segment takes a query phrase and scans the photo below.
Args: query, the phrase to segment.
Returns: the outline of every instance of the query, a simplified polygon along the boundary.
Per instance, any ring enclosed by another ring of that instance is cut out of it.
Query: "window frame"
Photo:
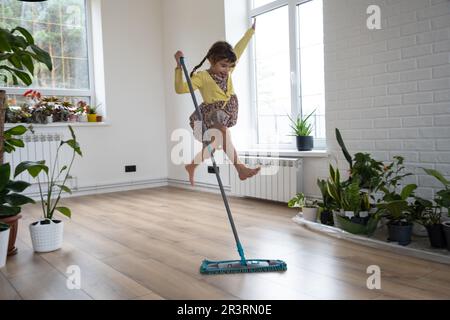
[[[302,113],[301,84],[301,67],[300,46],[298,12],[298,6],[314,0],[277,0],[259,7],[253,8],[253,0],[247,0],[248,15],[248,19],[251,24],[252,19],[261,15],[288,5],[289,25],[289,44],[290,66],[291,102],[291,116],[296,117],[299,115],[305,116]],[[251,94],[250,95],[252,105],[250,115],[252,119],[256,119],[255,126],[252,130],[255,134],[252,137],[252,147],[268,149],[296,149],[296,143],[294,138],[289,144],[269,144],[259,143],[258,104],[256,90],[257,89],[256,68],[254,61],[250,63]],[[326,149],[326,139],[318,138],[314,138],[314,150]],[[253,40],[250,44],[250,51],[253,58],[256,56],[256,47]]]
[[[4,90],[11,95],[23,95],[28,90],[37,90],[44,96],[71,97],[88,97],[91,105],[96,105],[96,97],[94,73],[94,63],[93,40],[93,33],[92,15],[91,0],[84,0],[85,5],[86,23],[86,32],[88,64],[89,72],[88,71],[89,81],[89,89],[60,89],[50,88],[52,89],[35,87],[33,85],[20,87],[14,87],[0,86],[0,90]]]

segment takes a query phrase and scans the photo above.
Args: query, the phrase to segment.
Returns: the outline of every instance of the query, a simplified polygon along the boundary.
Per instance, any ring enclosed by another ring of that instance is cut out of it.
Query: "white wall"
[[[93,127],[75,127],[85,156],[76,163],[72,174],[77,177],[79,190],[89,190],[97,186],[117,186],[124,185],[128,187],[141,183],[149,187],[167,177],[167,140],[165,120],[166,119],[162,59],[162,9],[160,0],[131,0],[125,1],[93,0],[95,7],[101,6],[101,23],[103,39],[103,52],[105,76],[105,101],[100,101],[106,106],[109,126]],[[124,173],[124,165],[137,165],[137,173]],[[98,22],[99,17],[94,13],[94,18]]]
[[[185,53],[187,67],[190,70],[202,60],[213,43],[219,40],[225,40],[224,4],[222,0],[172,0],[162,1],[163,39],[163,64],[165,76],[165,86],[167,119],[168,157],[169,179],[174,182],[188,182],[187,174],[183,165],[174,164],[171,160],[171,150],[178,142],[169,140],[174,130],[185,129],[190,140],[192,136],[188,118],[194,111],[194,105],[189,94],[177,95],[174,90],[174,70],[176,66],[174,54],[177,50],[181,50]],[[215,176],[207,173],[206,166],[202,165],[196,170],[196,184],[206,186],[217,185]],[[228,185],[227,165],[220,168],[224,184]],[[200,143],[196,141],[197,149],[201,147]],[[193,158],[187,155],[187,163]],[[207,61],[203,68],[209,67]],[[192,154],[194,150],[193,144],[191,150]]]
[[[324,13],[326,93],[327,131],[328,145],[331,150],[338,150],[334,135],[334,128],[339,127],[351,152],[366,151],[383,161],[391,159],[395,155],[404,155],[411,171],[420,174],[407,182],[419,183],[421,195],[432,197],[433,186],[438,186],[432,179],[424,175],[420,167],[429,167],[441,170],[450,176],[450,0],[325,0],[324,5]],[[366,26],[366,10],[370,3],[381,6],[382,22],[382,30],[369,31]],[[346,167],[345,162],[341,160],[341,167]]]

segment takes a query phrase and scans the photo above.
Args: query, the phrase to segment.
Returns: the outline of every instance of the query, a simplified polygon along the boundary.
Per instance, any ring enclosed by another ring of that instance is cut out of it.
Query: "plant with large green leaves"
[[[34,200],[25,196],[21,194],[24,190],[30,186],[30,184],[26,182],[22,181],[12,181],[10,178],[11,172],[11,168],[9,162],[0,166],[0,218],[3,218],[18,215],[21,211],[21,206],[30,203],[34,203]]]
[[[340,147],[349,165],[350,171],[350,175],[349,180],[358,179],[359,181],[360,188],[368,189],[370,191],[376,189],[380,182],[383,171],[383,163],[374,159],[367,153],[356,153],[353,158],[349,152],[344,142],[340,131],[336,128],[335,130],[336,138]]]
[[[63,192],[72,193],[71,189],[66,186],[76,155],[82,156],[82,152],[71,125],[69,128],[71,135],[71,139],[61,142],[57,150],[53,163],[53,167],[49,168],[44,161],[39,161],[35,162],[27,161],[22,163],[17,166],[14,174],[17,176],[23,172],[27,171],[32,177],[37,179],[38,183],[44,220],[52,220],[56,210],[69,218],[71,217],[71,212],[70,208],[58,206]],[[64,165],[61,169],[57,169],[56,165],[59,161],[60,150],[64,147],[69,147],[72,151],[72,156],[69,165]],[[40,181],[39,176],[43,172],[46,176],[46,182]]]
[[[417,188],[417,185],[413,184],[409,184],[404,186],[399,194],[395,193],[388,194],[389,196],[385,202],[377,204],[378,212],[381,216],[385,217],[392,222],[399,223],[403,221],[410,223],[414,220],[414,217],[412,205],[409,204],[408,199],[414,196],[414,192]]]
[[[51,71],[53,67],[51,58],[48,52],[44,51],[36,45],[33,36],[25,29],[21,27],[17,27],[11,30],[0,28],[0,71],[1,69],[0,76],[6,84],[11,78],[14,85],[20,84],[19,83],[18,79],[28,86],[32,84],[35,65],[35,62],[39,62],[45,64],[47,68]]]

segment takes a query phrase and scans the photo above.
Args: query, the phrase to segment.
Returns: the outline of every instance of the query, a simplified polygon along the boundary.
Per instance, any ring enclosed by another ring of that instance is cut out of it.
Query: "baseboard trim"
[[[152,179],[136,181],[132,181],[119,183],[114,183],[94,185],[79,187],[72,190],[72,194],[64,193],[62,194],[62,198],[66,198],[83,196],[97,194],[101,194],[119,192],[142,189],[162,187],[168,185],[168,178],[155,178],[157,179]],[[29,197],[35,200],[40,201],[40,196],[39,192],[36,191],[24,194]]]
[[[220,193],[219,185],[215,184],[200,182],[196,182],[194,186],[190,185],[189,181],[178,179],[173,179],[169,178],[168,181],[168,185],[170,186],[199,191],[214,193]],[[229,193],[231,190],[230,186],[224,186],[224,190]]]

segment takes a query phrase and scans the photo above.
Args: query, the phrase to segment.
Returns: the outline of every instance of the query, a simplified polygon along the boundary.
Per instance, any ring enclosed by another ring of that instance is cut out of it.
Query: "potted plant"
[[[443,229],[443,225],[441,223],[441,208],[438,206],[434,206],[432,202],[428,200],[419,197],[415,197],[415,201],[411,207],[414,219],[417,222],[425,227],[429,238],[431,247],[436,248],[446,248],[446,242]]]
[[[300,115],[294,120],[288,115],[289,119],[291,122],[291,127],[294,133],[290,136],[296,136],[297,143],[297,147],[298,151],[309,151],[313,150],[314,146],[314,138],[311,134],[313,129],[312,123],[309,123],[309,119],[312,117],[315,112],[315,110],[303,119]]]
[[[318,202],[319,210],[319,214],[321,223],[327,225],[332,226],[334,225],[333,218],[333,209],[335,209],[336,205],[333,198],[332,198],[328,192],[327,185],[327,180],[317,179],[317,186],[318,186],[322,196],[322,201]]]
[[[318,208],[317,201],[313,200],[308,200],[303,193],[298,193],[297,195],[288,202],[288,207],[292,208],[295,207],[301,208],[303,218],[308,221],[313,221],[314,223],[317,219]]]
[[[100,122],[99,123],[103,122],[103,116],[97,113],[96,122]]]
[[[368,194],[360,190],[358,180],[354,180],[344,188],[341,193],[340,206],[344,211],[344,215],[338,213],[335,217],[338,226],[345,231],[355,234],[359,234],[372,235],[376,229],[379,220],[378,215],[369,215],[369,209],[370,207]]]
[[[333,211],[333,219],[335,227],[342,228],[337,217],[345,215],[343,207],[343,191],[344,187],[340,180],[340,172],[338,168],[334,169],[331,164],[329,167],[330,176],[327,182],[327,191],[330,196],[334,201],[336,205]]]
[[[37,178],[39,189],[43,214],[43,219],[36,222],[31,223],[29,227],[34,251],[39,252],[49,252],[61,248],[63,239],[63,221],[54,219],[54,214],[58,211],[68,218],[72,217],[70,208],[58,206],[62,192],[66,192],[71,193],[71,190],[65,185],[69,177],[71,169],[77,154],[83,156],[72,127],[69,124],[69,128],[72,138],[66,141],[61,141],[56,153],[54,163],[56,164],[59,160],[58,156],[61,148],[66,146],[72,149],[72,157],[69,165],[62,167],[60,171],[56,171],[56,166],[50,168],[45,165],[45,161],[31,162],[25,162],[18,165],[15,171],[16,176],[27,170],[32,177]],[[38,175],[42,172],[45,174],[48,182],[44,184],[39,180]],[[60,181],[61,175],[65,177]]]
[[[96,122],[97,120],[97,107],[91,106],[89,106],[88,109],[88,122]]]
[[[412,228],[414,217],[410,206],[407,200],[412,196],[418,185],[412,184],[404,186],[400,194],[395,194],[389,193],[387,198],[385,195],[385,202],[377,204],[378,209],[382,216],[388,219],[388,232],[389,234],[388,241],[396,241],[401,245],[408,245],[411,241]]]
[[[380,184],[384,166],[381,161],[377,161],[370,156],[370,154],[364,153],[356,153],[353,158],[348,151],[346,147],[339,129],[336,128],[335,131],[337,141],[346,159],[349,164],[349,168],[350,172],[349,181],[352,181],[352,179],[358,179],[360,184],[360,189],[366,189],[373,199],[372,193],[378,186]]]
[[[88,119],[87,115],[89,108],[88,104],[84,101],[79,101],[77,104],[77,110],[78,122],[88,122]]]
[[[3,223],[8,224],[10,227],[8,251],[8,255],[12,255],[16,254],[17,250],[15,246],[16,238],[18,230],[18,221],[21,217],[21,206],[28,203],[34,203],[33,200],[20,194],[23,191],[31,185],[22,181],[14,181],[10,180],[11,167],[9,163],[0,165],[0,222]],[[24,126],[20,125],[7,130],[3,134],[3,140],[4,152],[11,153],[15,151],[17,147],[23,147],[24,143],[20,138],[27,130]]]
[[[8,224],[0,223],[0,269],[4,267],[6,263],[7,254],[8,250],[9,237],[10,231],[10,227]]]
[[[439,171],[431,169],[424,169],[427,174],[435,178],[445,187],[437,192],[434,200],[437,206],[441,212],[445,209],[450,217],[450,183]],[[450,250],[450,220],[442,223],[443,228],[446,242],[448,250]]]

